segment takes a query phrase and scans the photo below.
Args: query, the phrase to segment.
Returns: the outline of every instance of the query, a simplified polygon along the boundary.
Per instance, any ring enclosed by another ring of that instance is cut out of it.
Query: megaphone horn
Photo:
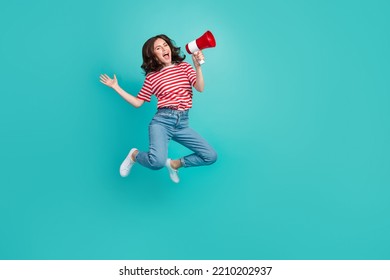
[[[206,31],[202,36],[197,39],[190,42],[185,46],[186,50],[189,54],[193,54],[194,52],[208,48],[211,48],[216,46],[216,41],[213,35],[210,31]],[[198,62],[201,64],[205,63],[204,62],[204,60],[202,60]]]

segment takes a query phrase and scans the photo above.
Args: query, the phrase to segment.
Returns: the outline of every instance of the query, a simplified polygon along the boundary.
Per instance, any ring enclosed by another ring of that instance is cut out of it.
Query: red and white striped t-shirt
[[[157,107],[160,108],[166,107],[178,110],[186,110],[192,108],[192,86],[194,86],[196,82],[196,72],[188,62],[182,62],[181,63],[166,67],[157,72],[150,72],[146,77],[142,88],[137,96],[140,99],[149,102],[153,94],[157,97],[158,101]]]

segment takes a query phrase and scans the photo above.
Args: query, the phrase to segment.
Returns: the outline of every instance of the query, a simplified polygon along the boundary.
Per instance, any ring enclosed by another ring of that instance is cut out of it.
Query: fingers
[[[194,63],[198,66],[200,66],[200,62],[201,64],[203,60],[204,63],[204,56],[202,52],[203,51],[196,51],[198,52],[194,52],[193,55],[193,59]]]
[[[101,74],[100,77],[100,82],[104,83],[102,84],[107,84],[111,82],[111,78],[105,74]],[[115,80],[116,78],[114,74]]]
[[[101,74],[99,78],[100,78],[100,82],[109,87],[113,88],[117,86],[118,84],[118,82],[115,74],[114,73],[114,78],[112,79],[106,74]]]
[[[198,51],[194,53],[198,61],[203,60],[204,60],[204,56],[202,52],[203,51]]]

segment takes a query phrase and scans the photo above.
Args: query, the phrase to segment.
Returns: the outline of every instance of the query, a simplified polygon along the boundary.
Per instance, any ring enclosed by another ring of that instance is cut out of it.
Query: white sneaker
[[[122,163],[120,167],[120,174],[122,177],[126,177],[128,176],[130,172],[132,167],[135,163],[131,158],[132,153],[138,149],[134,148],[132,149],[131,149],[124,161]]]
[[[169,172],[170,178],[174,183],[179,183],[180,180],[178,174],[178,170],[171,167],[171,159],[168,158],[166,161],[165,167],[166,166]]]

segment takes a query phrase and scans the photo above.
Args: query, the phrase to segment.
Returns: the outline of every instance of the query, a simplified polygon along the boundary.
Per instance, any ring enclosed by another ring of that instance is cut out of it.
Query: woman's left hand
[[[204,60],[204,56],[201,50],[200,50],[196,52],[192,55],[193,62],[196,67],[199,67],[200,65],[199,61]]]

